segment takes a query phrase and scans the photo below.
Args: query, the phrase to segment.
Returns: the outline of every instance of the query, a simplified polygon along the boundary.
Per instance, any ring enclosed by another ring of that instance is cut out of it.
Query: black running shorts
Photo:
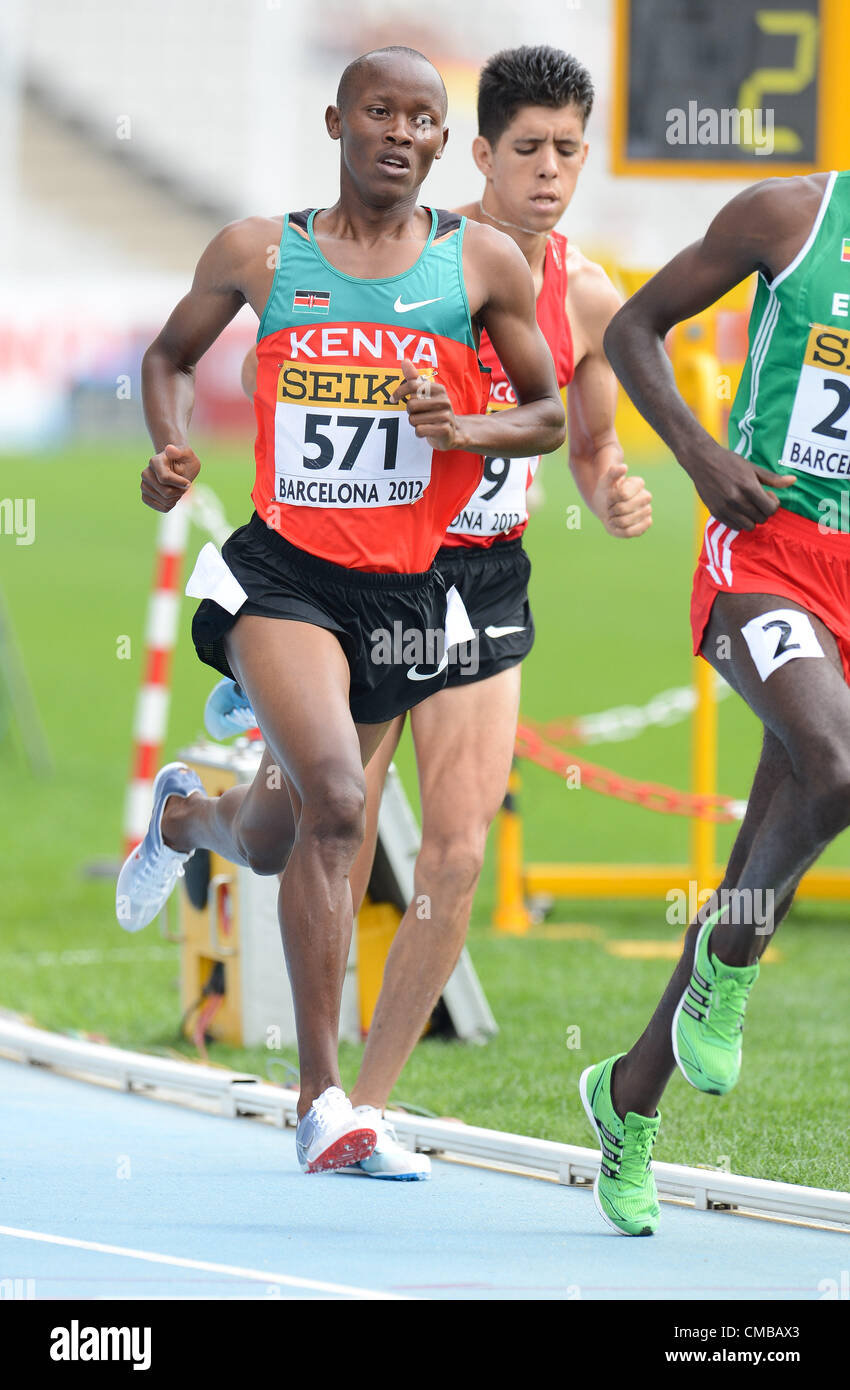
[[[485,547],[445,547],[440,549],[435,562],[447,590],[454,583],[460,593],[472,627],[478,633],[475,641],[450,649],[447,685],[453,687],[484,680],[523,661],[534,644],[534,626],[528,595],[531,564],[519,538]]]
[[[348,660],[351,676],[349,703],[355,723],[383,723],[402,713],[445,685],[447,668],[443,646],[447,594],[437,568],[417,574],[377,573],[346,568],[314,556],[292,545],[254,514],[248,524],[238,529],[222,546],[222,558],[249,597],[234,615],[209,598],[203,599],[193,618],[192,635],[198,657],[226,676],[237,679],[229,667],[223,637],[243,614],[299,621],[327,629],[337,636]]]

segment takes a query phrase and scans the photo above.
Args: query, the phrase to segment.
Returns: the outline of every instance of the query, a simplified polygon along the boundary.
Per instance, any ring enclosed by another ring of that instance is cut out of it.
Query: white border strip
[[[166,1092],[215,1098],[221,1115],[264,1115],[281,1127],[296,1124],[297,1093],[264,1082],[258,1078],[201,1064],[154,1057],[54,1034],[0,1015],[0,1055],[49,1066],[87,1079],[95,1078],[120,1084],[125,1090],[154,1087]],[[652,1166],[660,1196],[690,1202],[698,1209],[738,1207],[760,1214],[778,1215],[813,1222],[828,1222],[850,1227],[850,1193],[769,1181],[732,1173],[658,1162]],[[560,1183],[572,1185],[592,1182],[598,1174],[600,1158],[595,1150],[441,1120],[427,1119],[395,1112],[390,1115],[396,1132],[407,1147],[514,1166],[555,1176]]]
[[[812,247],[816,239],[831,199],[837,177],[837,169],[829,172],[828,179],[812,228],[806,241],[792,261],[784,270],[778,273],[768,287],[772,291],[797,269]]]
[[[711,516],[705,525],[704,536],[707,558],[707,565],[711,577],[718,586],[722,587],[722,580],[719,572],[720,564],[716,550],[716,540],[727,529],[725,524],[720,523],[717,530],[710,533],[710,529],[715,523],[715,518]]]
[[[750,397],[746,411],[738,423],[739,441],[735,451],[749,459],[753,446],[753,421],[755,417],[761,371],[767,354],[770,348],[773,333],[779,318],[781,303],[771,290],[771,295],[752,348],[751,367]]]

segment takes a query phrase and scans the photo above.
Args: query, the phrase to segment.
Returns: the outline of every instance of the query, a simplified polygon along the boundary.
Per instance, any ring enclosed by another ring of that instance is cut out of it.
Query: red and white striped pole
[[[130,777],[125,806],[124,837],[124,854],[128,855],[146,834],[152,803],[152,788],[167,727],[170,693],[169,682],[171,659],[176,640],[180,601],[180,578],[191,518],[191,500],[188,496],[162,517],[158,533],[154,579],[147,612],[144,674],[137,698],[133,730],[133,746]]]

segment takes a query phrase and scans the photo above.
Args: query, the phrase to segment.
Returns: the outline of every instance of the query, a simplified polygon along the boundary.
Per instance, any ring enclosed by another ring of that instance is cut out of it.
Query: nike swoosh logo
[[[403,303],[400,296],[398,296],[393,306],[396,313],[404,313],[436,302],[440,302],[443,297],[440,297],[413,302],[407,304]]]
[[[525,630],[525,625],[521,626],[507,626],[503,627],[493,626],[487,626],[484,630],[486,635],[492,638],[497,638],[521,632]]]
[[[434,678],[443,671],[448,664],[448,652],[446,652],[443,657],[439,665],[435,670],[424,672],[420,672],[416,666],[408,669],[406,674],[408,679],[417,681],[424,680],[429,680]]]

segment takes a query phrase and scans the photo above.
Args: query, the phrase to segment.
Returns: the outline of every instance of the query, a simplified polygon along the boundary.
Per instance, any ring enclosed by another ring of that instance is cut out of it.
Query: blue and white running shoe
[[[375,1107],[359,1106],[354,1108],[354,1113],[361,1121],[374,1127],[377,1134],[377,1142],[370,1156],[339,1171],[353,1176],[357,1175],[386,1180],[403,1181],[421,1181],[431,1179],[431,1163],[428,1157],[406,1149],[402,1146],[393,1127]]]
[[[238,734],[244,733],[257,728],[257,721],[248,699],[234,681],[224,677],[212,690],[205,705],[204,716],[205,727],[212,738],[221,741]]]
[[[184,871],[183,866],[191,854],[176,852],[164,844],[161,831],[162,815],[166,800],[172,795],[187,796],[204,790],[200,777],[183,763],[175,762],[162,767],[155,780],[153,788],[153,809],[148,830],[143,841],[128,856],[119,874],[116,893],[116,915],[119,923],[126,931],[135,932],[146,926],[158,915]]]
[[[367,1157],[374,1149],[377,1138],[375,1127],[354,1111],[348,1098],[339,1087],[328,1087],[315,1101],[298,1123],[296,1130],[296,1151],[301,1168],[308,1173],[329,1171],[349,1165]]]

